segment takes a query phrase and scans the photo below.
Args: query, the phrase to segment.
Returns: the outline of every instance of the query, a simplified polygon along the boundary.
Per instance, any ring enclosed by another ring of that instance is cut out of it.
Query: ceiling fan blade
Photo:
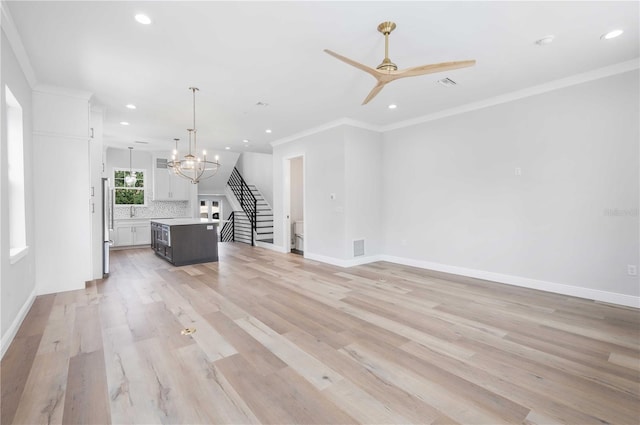
[[[368,73],[377,78],[379,73],[378,71],[365,65],[352,60],[344,56],[338,54],[328,49],[324,49],[325,52],[330,55],[352,66]]]
[[[430,74],[473,66],[477,62],[474,60],[465,60],[465,61],[443,62],[445,63],[432,64],[419,66],[396,71],[391,73],[394,77],[394,79],[408,77]]]
[[[367,104],[370,101],[380,92],[385,85],[387,83],[383,82],[378,82],[378,84],[373,88],[365,99],[362,104],[363,105]]]

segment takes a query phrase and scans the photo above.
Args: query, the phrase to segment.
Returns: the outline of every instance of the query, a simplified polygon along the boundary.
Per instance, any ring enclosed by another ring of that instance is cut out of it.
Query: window
[[[200,217],[202,218],[215,219],[219,219],[220,209],[219,202],[214,200],[205,199],[201,198],[200,201]]]
[[[24,180],[23,129],[23,112],[21,106],[9,88],[5,85],[6,121],[7,125],[8,183],[9,215],[10,263],[15,263],[28,252],[26,241],[25,184]]]
[[[145,205],[145,180],[146,170],[137,169],[133,170],[136,179],[134,184],[130,186],[126,184],[125,180],[130,174],[130,170],[116,169],[114,171],[115,201],[115,205]]]

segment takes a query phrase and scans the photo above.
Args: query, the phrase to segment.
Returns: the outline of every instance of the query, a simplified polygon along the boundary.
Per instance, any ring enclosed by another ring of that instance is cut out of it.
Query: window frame
[[[136,168],[130,169],[136,173],[142,173],[144,178],[142,186],[126,187],[120,187],[116,186],[116,172],[124,172],[128,174],[130,170],[128,167],[113,167],[111,175],[113,179],[113,185],[114,195],[113,201],[115,207],[144,207],[148,206],[147,201],[147,192],[148,180],[149,176],[147,170],[143,168]],[[141,190],[143,193],[143,203],[139,204],[125,204],[117,203],[116,196],[116,190]]]
[[[7,131],[7,156],[8,176],[7,183],[9,207],[9,260],[12,265],[18,262],[28,254],[29,248],[27,242],[26,215],[25,164],[24,145],[25,141],[24,134],[24,114],[22,106],[9,86],[5,84],[4,89],[5,114],[4,119]]]

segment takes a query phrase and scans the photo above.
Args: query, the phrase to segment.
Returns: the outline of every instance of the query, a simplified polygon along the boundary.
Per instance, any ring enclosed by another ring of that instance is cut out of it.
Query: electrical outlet
[[[516,176],[520,176],[522,175],[522,171],[520,167],[516,167],[515,170],[515,174]]]
[[[627,272],[629,276],[637,276],[637,266],[635,265],[628,265],[627,268]]]

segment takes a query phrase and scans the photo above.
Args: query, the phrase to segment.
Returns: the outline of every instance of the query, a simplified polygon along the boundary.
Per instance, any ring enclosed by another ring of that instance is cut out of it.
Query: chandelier
[[[136,174],[132,169],[132,153],[133,147],[128,147],[129,151],[130,162],[130,166],[129,175],[125,175],[124,180],[125,184],[128,186],[133,186],[136,182],[137,178]]]
[[[220,166],[217,154],[214,161],[208,161],[205,150],[202,151],[202,157],[197,156],[197,132],[195,122],[195,94],[199,89],[195,87],[189,87],[193,94],[193,128],[187,129],[189,136],[189,141],[188,154],[184,155],[183,159],[179,160],[177,145],[179,139],[175,139],[176,146],[173,152],[172,159],[166,164],[175,175],[188,179],[192,184],[196,184],[203,180],[213,177],[217,172]],[[193,141],[193,151],[196,155],[192,154],[192,139]]]

